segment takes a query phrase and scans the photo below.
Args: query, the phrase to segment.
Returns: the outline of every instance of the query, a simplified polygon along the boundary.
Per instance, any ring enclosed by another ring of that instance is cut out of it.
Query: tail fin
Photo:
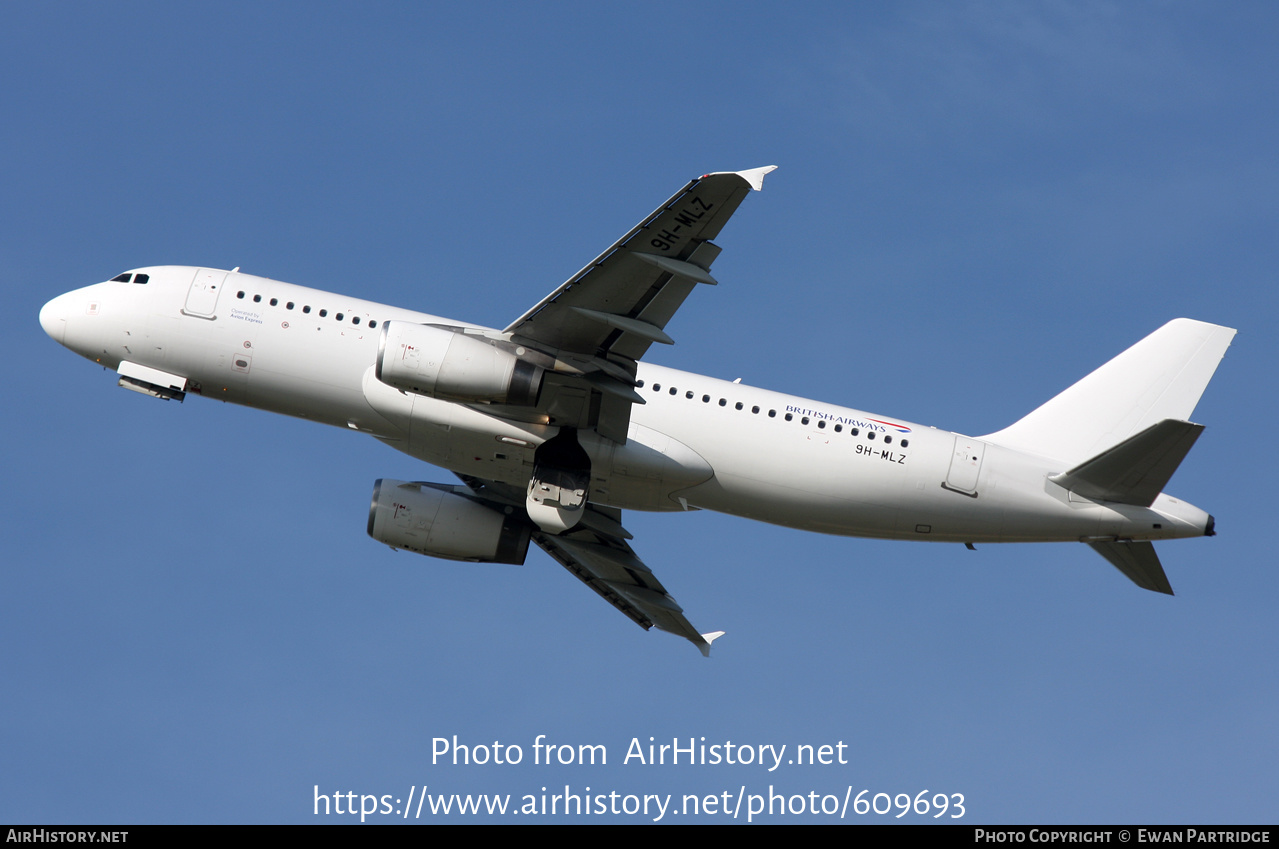
[[[1183,318],[1171,321],[1009,427],[981,438],[987,442],[1060,460],[1073,468],[1164,420],[1187,421],[1237,331],[1233,329]]]

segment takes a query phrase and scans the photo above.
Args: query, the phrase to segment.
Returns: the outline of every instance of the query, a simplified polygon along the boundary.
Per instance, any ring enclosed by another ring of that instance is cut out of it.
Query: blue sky
[[[49,4],[8,6],[0,39],[1,277],[13,320],[2,344],[10,368],[0,593],[0,820],[39,822],[313,822],[314,791],[405,796],[412,785],[436,793],[675,793],[963,793],[968,822],[1274,822],[1277,586],[1271,532],[1279,164],[1277,13],[1269,4],[690,4]],[[364,535],[374,478],[451,479],[360,435],[194,398],[178,406],[131,393],[45,336],[35,317],[49,297],[138,266],[170,263],[230,268],[502,327],[601,251],[691,176],[779,164],[719,237],[718,288],[698,290],[667,329],[679,343],[652,361],[975,435],[1001,428],[1174,316],[1240,328],[1195,417],[1209,427],[1169,488],[1218,517],[1219,537],[1160,545],[1176,599],[1139,591],[1085,546],[941,546],[823,537],[712,514],[627,515],[637,548],[700,628],[727,630],[708,662],[681,640],[637,629],[538,551],[524,567],[459,565],[389,551]],[[648,737],[755,745],[846,744],[848,764],[806,767],[622,765],[629,741]],[[432,738],[523,746],[520,766],[432,765]],[[560,743],[606,745],[607,767],[537,767],[528,762],[537,734]]]

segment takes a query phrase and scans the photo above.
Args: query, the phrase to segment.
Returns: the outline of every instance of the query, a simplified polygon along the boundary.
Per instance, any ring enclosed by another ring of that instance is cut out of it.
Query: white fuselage
[[[629,436],[624,446],[584,431],[580,438],[592,461],[590,500],[624,509],[653,511],[703,508],[822,533],[887,538],[966,542],[1120,539],[1151,540],[1204,535],[1211,518],[1198,508],[1162,494],[1150,508],[1084,499],[1047,480],[1066,464],[942,430],[671,369],[640,363],[638,391],[647,403],[633,406]],[[159,267],[136,270],[149,276],[146,284],[107,281],[53,298],[41,312],[41,324],[57,342],[111,369],[130,363],[184,377],[188,392],[365,432],[416,458],[459,473],[524,487],[528,483],[535,448],[558,431],[556,427],[489,416],[480,405],[468,405],[402,392],[379,381],[373,371],[383,324],[392,321],[473,326],[431,315],[234,272],[214,291],[197,291],[195,267]]]

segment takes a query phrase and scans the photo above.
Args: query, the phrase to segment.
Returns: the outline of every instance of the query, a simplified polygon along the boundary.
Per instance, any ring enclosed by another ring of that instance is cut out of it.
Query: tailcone
[[[1210,514],[1193,505],[1162,493],[1151,507],[1164,518],[1164,532],[1156,534],[1149,538],[1189,538],[1201,536],[1213,536],[1215,532],[1215,520]]]

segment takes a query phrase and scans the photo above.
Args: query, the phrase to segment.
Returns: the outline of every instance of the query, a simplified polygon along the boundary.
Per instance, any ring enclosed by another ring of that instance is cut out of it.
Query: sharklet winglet
[[[697,645],[704,657],[710,657],[711,644],[727,632],[721,630],[705,633],[700,635],[703,642]]]
[[[777,165],[771,165],[762,167],[735,172],[714,172],[704,175],[703,178],[723,174],[735,174],[745,180],[753,190],[758,191],[762,190],[763,180],[766,175],[777,169]]]

